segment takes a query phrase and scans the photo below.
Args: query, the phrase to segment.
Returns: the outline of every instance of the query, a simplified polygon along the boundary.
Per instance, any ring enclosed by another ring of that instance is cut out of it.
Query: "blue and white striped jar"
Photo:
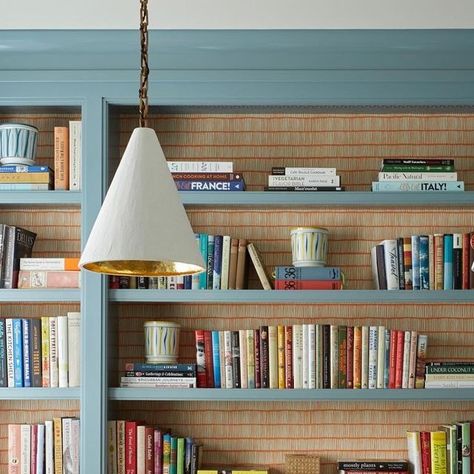
[[[15,164],[14,160],[19,159],[17,164],[33,164],[36,156],[36,152],[38,135],[38,128],[29,125],[10,123],[0,125],[0,161],[4,164]]]
[[[162,321],[148,321],[144,323],[145,343],[145,358],[147,363],[177,363],[179,352],[179,343],[180,325],[174,322]]]
[[[293,266],[297,267],[316,266],[320,267],[326,265],[328,248],[328,230],[324,228],[314,227],[299,227],[291,229],[291,241]]]

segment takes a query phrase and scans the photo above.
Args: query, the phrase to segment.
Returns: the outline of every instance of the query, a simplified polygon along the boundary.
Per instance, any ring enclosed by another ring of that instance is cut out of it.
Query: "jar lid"
[[[158,326],[165,327],[180,327],[180,324],[176,323],[177,322],[165,321],[146,321],[144,324],[145,327],[160,327]]]
[[[327,233],[329,232],[328,229],[320,227],[314,226],[304,226],[306,227],[301,227],[291,228],[291,233],[295,232],[304,231],[312,231],[316,230],[321,232],[323,233]]]
[[[38,132],[38,128],[34,126],[26,124],[16,123],[7,123],[3,124],[0,124],[0,129],[10,129],[21,128],[30,130],[36,132]]]

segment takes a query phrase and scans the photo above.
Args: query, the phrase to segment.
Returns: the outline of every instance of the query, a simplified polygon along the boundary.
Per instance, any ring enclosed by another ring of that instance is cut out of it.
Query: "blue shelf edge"
[[[270,389],[166,389],[144,388],[109,388],[109,400],[116,400],[183,401],[309,401],[443,401],[463,400],[468,401],[474,400],[474,389],[406,389],[384,390],[316,389],[290,389],[286,390]]]
[[[0,302],[62,302],[60,303],[80,302],[80,289],[0,289]]]
[[[422,290],[412,291],[396,290],[392,291],[382,290],[295,290],[291,291],[277,290],[146,290],[109,290],[109,301],[114,302],[122,302],[163,303],[167,302],[180,303],[285,303],[293,304],[300,303],[326,303],[330,302],[341,303],[406,303],[421,304],[444,303],[474,303],[474,290],[442,290],[434,291]]]
[[[50,191],[0,191],[0,203],[3,205],[27,205],[58,206],[62,207],[66,206],[79,207],[82,201],[82,193],[75,191],[56,191],[52,190]]]
[[[34,388],[25,387],[23,388],[0,388],[0,400],[80,400],[80,388],[40,388],[42,387]]]

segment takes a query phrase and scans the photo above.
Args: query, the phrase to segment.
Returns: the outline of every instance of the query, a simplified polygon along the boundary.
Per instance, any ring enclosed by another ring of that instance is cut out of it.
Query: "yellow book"
[[[431,455],[431,474],[447,474],[447,468],[446,453],[447,445],[446,436],[446,432],[442,431],[435,431],[430,433]]]
[[[52,184],[53,180],[53,175],[49,172],[27,173],[20,172],[22,173],[0,173],[0,183],[37,183]]]
[[[286,378],[285,377],[285,327],[282,325],[277,325],[277,337],[278,359],[278,389],[285,389]]]
[[[63,474],[63,469],[62,446],[62,419],[56,416],[53,420],[53,428],[54,446],[53,450],[54,454],[54,474]]]
[[[42,335],[41,344],[41,353],[42,375],[42,387],[50,387],[50,350],[49,343],[50,339],[49,334],[49,317],[41,317],[41,337]]]

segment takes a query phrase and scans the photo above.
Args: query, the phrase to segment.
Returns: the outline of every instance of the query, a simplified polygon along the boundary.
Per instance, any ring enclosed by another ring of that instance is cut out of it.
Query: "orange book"
[[[230,257],[229,262],[228,288],[229,289],[236,289],[236,279],[237,261],[238,253],[239,239],[231,239]]]
[[[353,345],[353,385],[354,389],[361,389],[362,384],[361,383],[361,353],[362,349],[361,345],[362,341],[362,334],[360,326],[354,326]]]
[[[68,127],[54,127],[54,190],[69,190],[69,131]]]

